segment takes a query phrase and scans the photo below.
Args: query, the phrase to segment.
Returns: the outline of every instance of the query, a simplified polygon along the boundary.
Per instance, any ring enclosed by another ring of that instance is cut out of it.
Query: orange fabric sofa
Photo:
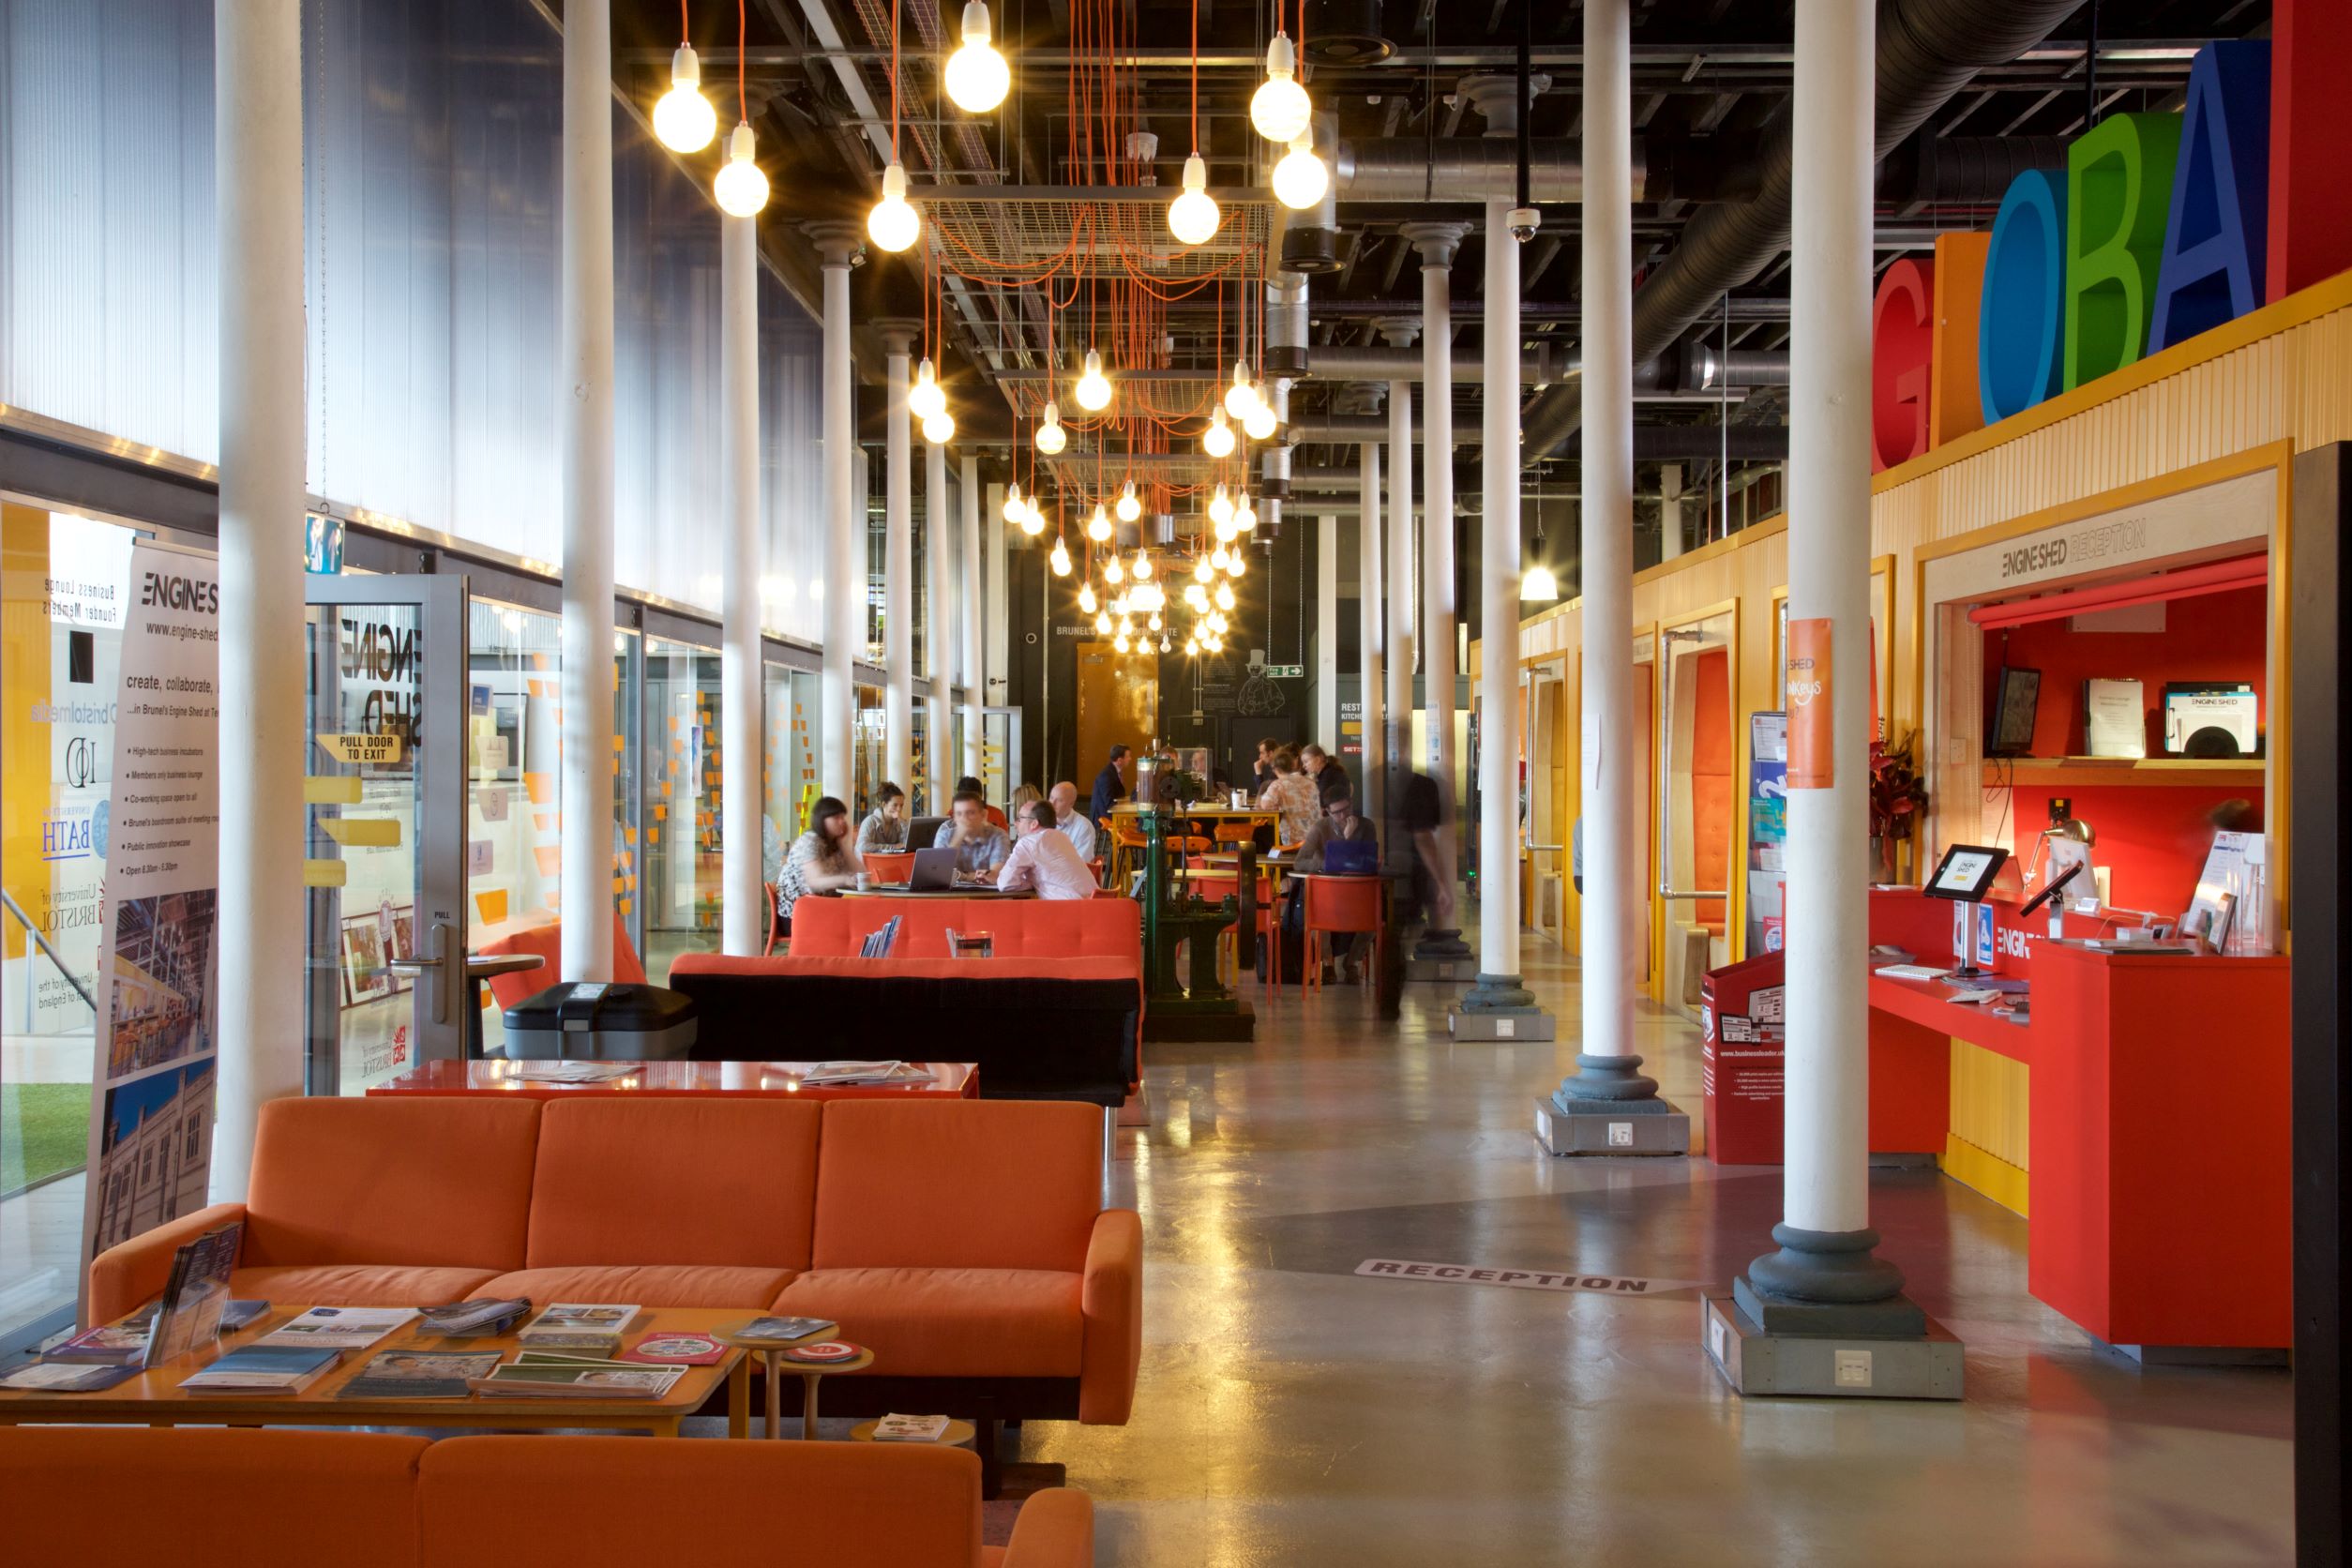
[[[889,1561],[922,1568],[1079,1568],[1093,1561],[1093,1502],[1082,1491],[1042,1490],[1021,1505],[1007,1546],[982,1546],[980,1462],[967,1450],[830,1442],[661,1441],[622,1437],[459,1436],[436,1441],[397,1435],[275,1429],[26,1427],[0,1430],[0,1505],[10,1568],[90,1568],[90,1564],[165,1563],[200,1568],[500,1568],[548,1561],[572,1568],[644,1568],[653,1563],[841,1564]]]
[[[795,904],[792,955],[801,957],[856,957],[864,939],[896,916],[903,920],[892,960],[950,957],[944,934],[947,928],[991,933],[994,957],[1054,960],[1094,957],[1131,960],[1140,976],[1143,957],[1139,906],[1131,899],[1084,899],[846,898],[822,897]]]
[[[1032,1418],[1123,1425],[1131,1410],[1140,1341],[1141,1240],[1134,1211],[1103,1209],[1102,1114],[1089,1106],[1033,1102],[804,1101],[715,1096],[541,1100],[478,1097],[282,1098],[263,1107],[247,1201],[210,1206],[104,1251],[88,1269],[91,1321],[117,1319],[161,1291],[175,1247],[231,1218],[246,1223],[234,1294],[285,1304],[425,1305],[479,1294],[823,1314],[878,1354],[875,1369],[828,1380],[825,1406],[840,1415],[934,1408],[984,1420]]]

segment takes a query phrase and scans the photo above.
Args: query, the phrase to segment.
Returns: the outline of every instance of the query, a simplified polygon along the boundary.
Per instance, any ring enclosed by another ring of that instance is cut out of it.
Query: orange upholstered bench
[[[115,1320],[161,1291],[176,1246],[232,1218],[246,1226],[232,1291],[280,1304],[424,1305],[484,1294],[827,1315],[878,1355],[873,1369],[827,1380],[826,1406],[839,1415],[936,1409],[984,1421],[1027,1417],[1122,1425],[1131,1410],[1140,1339],[1140,1226],[1134,1211],[1103,1209],[1103,1115],[1087,1105],[960,1100],[919,1103],[722,1097],[591,1098],[555,1102],[476,1097],[285,1098],[263,1107],[247,1199],[191,1214],[102,1252],[88,1269],[90,1320]]]
[[[571,1568],[637,1568],[664,1563],[818,1564],[886,1561],[919,1568],[1080,1568],[1094,1561],[1092,1500],[1068,1487],[1040,1491],[1022,1503],[1005,1547],[981,1546],[981,1464],[967,1450],[844,1443],[778,1443],[539,1435],[426,1438],[333,1431],[26,1427],[0,1430],[0,1518],[6,1519],[9,1568],[89,1568],[93,1564],[167,1562],[187,1568],[490,1568],[545,1562]]]

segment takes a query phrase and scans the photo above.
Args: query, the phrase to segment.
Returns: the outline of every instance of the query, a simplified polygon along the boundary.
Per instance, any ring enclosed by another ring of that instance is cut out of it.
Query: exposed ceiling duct
[[[1785,424],[1638,424],[1635,426],[1635,459],[1643,462],[1692,460],[1726,457],[1736,461],[1786,461],[1789,448],[1789,428]],[[1293,428],[1301,444],[1322,443],[1346,445],[1387,438],[1386,419],[1342,415],[1301,423]],[[1353,492],[1360,485],[1355,467],[1294,467],[1289,476],[1292,493],[1336,490]],[[1475,436],[1462,440],[1457,430],[1457,447],[1476,446]]]
[[[2079,0],[1891,0],[1880,7],[1877,30],[1875,149],[1880,158],[1907,140],[1983,68],[2012,62],[2043,40],[2077,8]],[[1644,280],[1632,300],[1633,352],[1636,364],[1655,356],[1706,317],[1727,291],[1749,282],[1789,243],[1793,155],[1789,118],[1784,110],[1761,140],[1757,193],[1752,201],[1706,208],[1685,228],[1679,246]],[[1561,385],[1535,400],[1523,421],[1522,461],[1532,464],[1554,455],[1581,425],[1580,386]]]

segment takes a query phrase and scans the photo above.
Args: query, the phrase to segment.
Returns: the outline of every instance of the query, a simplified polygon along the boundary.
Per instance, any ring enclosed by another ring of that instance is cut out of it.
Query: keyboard
[[[1898,980],[1924,982],[1941,978],[1949,972],[1914,964],[1892,964],[1875,969],[1873,972],[1877,976]]]

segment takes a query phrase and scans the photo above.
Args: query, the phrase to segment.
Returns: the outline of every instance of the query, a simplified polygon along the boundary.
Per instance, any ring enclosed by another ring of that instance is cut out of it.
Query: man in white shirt
[[[1096,835],[1095,824],[1076,809],[1078,795],[1074,782],[1064,781],[1053,786],[1048,797],[1056,818],[1056,827],[1070,839],[1081,861],[1090,861],[1094,857]]]
[[[1091,898],[1098,885],[1068,837],[1060,831],[1052,804],[1033,801],[1026,809],[1019,825],[1021,836],[998,874],[997,886],[1004,892],[1033,888],[1042,900],[1066,900]]]

